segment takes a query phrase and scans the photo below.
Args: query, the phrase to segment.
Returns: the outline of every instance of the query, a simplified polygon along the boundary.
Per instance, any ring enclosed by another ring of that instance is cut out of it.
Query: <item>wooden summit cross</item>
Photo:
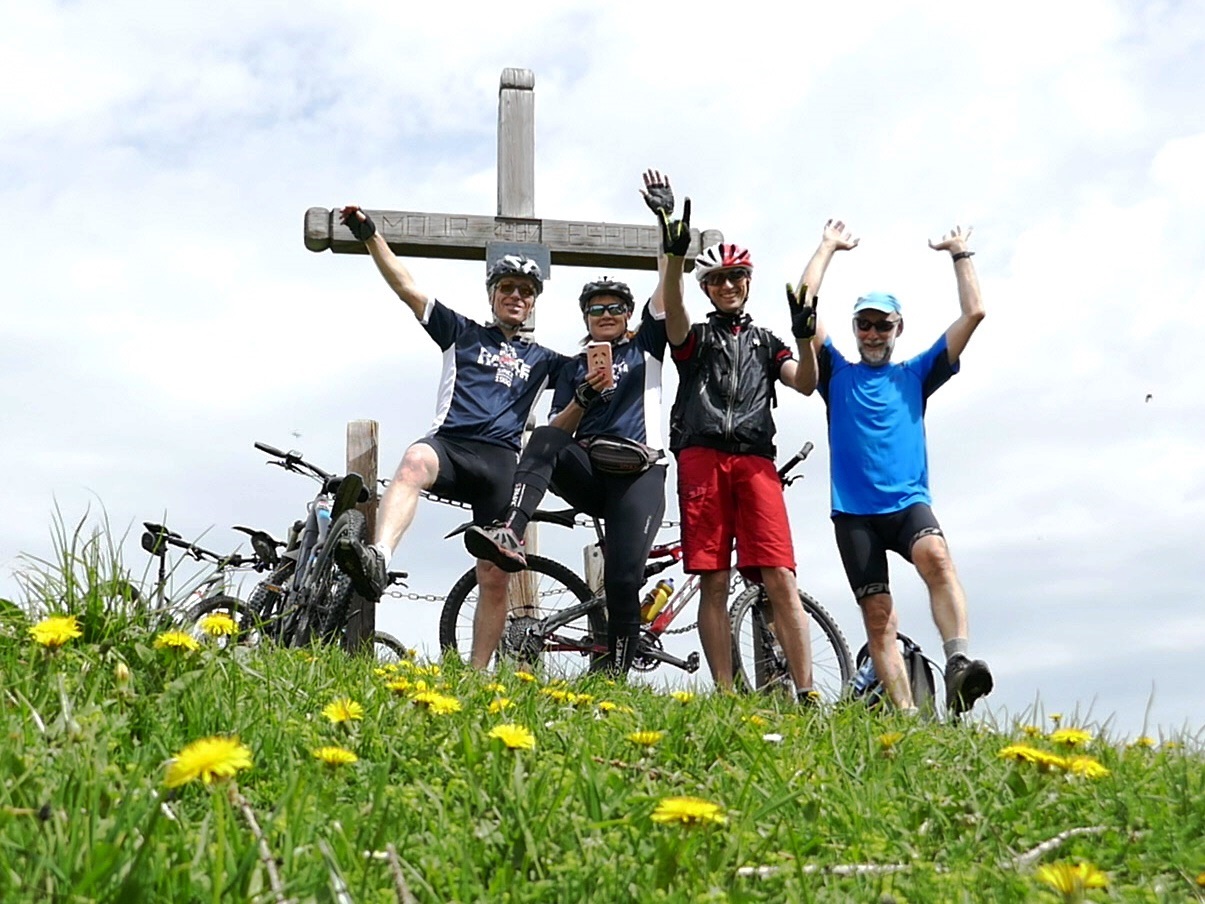
[[[534,216],[534,74],[528,69],[508,68],[501,73],[498,115],[497,215],[489,216],[365,209],[392,250],[399,256],[486,261],[486,265],[509,253],[521,253],[537,261],[548,279],[553,263],[612,271],[627,269],[655,270],[661,242],[660,228],[654,224],[620,224],[574,220],[539,219]],[[305,213],[304,243],[313,252],[367,254],[365,247],[339,220],[338,211],[314,206]],[[370,536],[375,522],[377,461],[376,421],[359,421],[348,424],[348,469],[362,474],[374,495],[367,512]],[[349,647],[356,649],[371,636],[375,628],[375,606],[358,606],[348,625]],[[723,240],[721,232],[692,230],[687,268],[703,247]],[[524,329],[534,330],[534,311]],[[512,607],[514,600],[517,581],[512,581]]]

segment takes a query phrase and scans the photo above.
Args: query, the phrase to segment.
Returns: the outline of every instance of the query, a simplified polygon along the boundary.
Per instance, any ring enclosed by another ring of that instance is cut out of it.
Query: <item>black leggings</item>
[[[595,471],[585,450],[564,431],[553,427],[541,427],[535,431],[522,455],[515,475],[516,485],[526,485],[527,492],[516,493],[516,500],[522,498],[525,507],[533,509],[531,489],[540,494],[550,488],[572,506],[604,521],[604,586],[607,600],[609,636],[613,638],[637,635],[641,626],[639,592],[645,581],[645,566],[664,513],[665,468],[657,465],[634,477],[618,477],[601,474]]]

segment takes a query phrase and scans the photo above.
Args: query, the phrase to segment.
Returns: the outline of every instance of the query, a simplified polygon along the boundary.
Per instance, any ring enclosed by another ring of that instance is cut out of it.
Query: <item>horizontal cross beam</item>
[[[552,264],[623,269],[656,269],[657,254],[661,244],[660,229],[654,225],[640,225],[508,217],[479,216],[402,211],[366,210],[390,247],[397,255],[466,260],[485,260],[488,242],[509,242],[543,244],[549,248]],[[338,211],[315,207],[305,213],[304,245],[313,252],[329,250],[335,253],[366,253],[366,249],[338,219]],[[719,230],[693,231],[686,269],[693,268],[693,258],[706,246],[723,240]]]

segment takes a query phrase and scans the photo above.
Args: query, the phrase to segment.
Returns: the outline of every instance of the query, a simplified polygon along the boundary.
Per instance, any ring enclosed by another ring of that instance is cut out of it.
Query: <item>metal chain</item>
[[[432,594],[410,593],[399,591],[385,591],[384,595],[400,599],[404,599],[417,601],[434,602],[441,603],[446,600],[446,596]]]
[[[663,635],[677,635],[687,633],[697,628],[698,621],[680,629],[667,629],[662,632]]]

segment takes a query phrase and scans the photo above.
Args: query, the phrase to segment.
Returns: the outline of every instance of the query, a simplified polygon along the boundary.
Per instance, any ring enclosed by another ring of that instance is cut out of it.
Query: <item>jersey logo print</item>
[[[516,378],[525,382],[529,377],[531,372],[531,367],[517,355],[513,347],[509,344],[504,342],[500,347],[498,353],[494,353],[482,347],[479,352],[477,363],[485,367],[492,367],[496,369],[494,381],[508,387],[512,386]]]

